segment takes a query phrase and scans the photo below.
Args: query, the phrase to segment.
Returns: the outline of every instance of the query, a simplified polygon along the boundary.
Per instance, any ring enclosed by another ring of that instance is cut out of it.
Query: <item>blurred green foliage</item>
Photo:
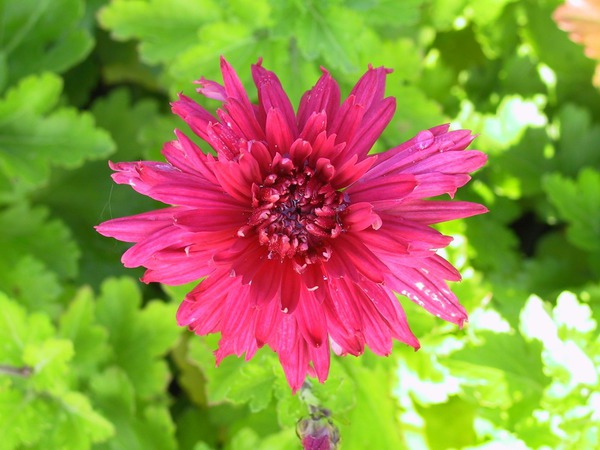
[[[600,337],[600,96],[591,83],[594,66],[550,18],[559,0],[281,0],[0,0],[0,292],[0,449],[98,449],[265,450],[299,448],[294,424],[308,412],[304,395],[291,395],[274,354],[262,349],[250,363],[230,357],[215,369],[213,353],[219,336],[199,338],[177,328],[173,314],[188,286],[161,289],[134,281],[141,272],[122,269],[118,261],[124,245],[97,235],[91,227],[104,220],[152,209],[155,203],[111,182],[106,160],[160,159],[160,147],[182,123],[170,114],[169,103],[179,91],[194,96],[193,81],[201,76],[219,81],[219,55],[224,55],[238,71],[246,87],[252,87],[249,66],[260,58],[279,75],[294,104],[316,82],[321,64],[332,72],[346,93],[370,63],[393,68],[386,93],[398,97],[398,112],[374,150],[382,151],[428,127],[448,122],[481,134],[474,144],[489,155],[489,163],[458,196],[488,205],[490,214],[439,226],[456,239],[444,253],[462,272],[465,280],[452,286],[470,313],[470,323],[461,331],[401,299],[422,348],[417,354],[399,344],[391,357],[333,358],[330,379],[323,385],[313,382],[310,401],[329,409],[342,437],[342,448],[477,449],[592,449],[600,447]]]

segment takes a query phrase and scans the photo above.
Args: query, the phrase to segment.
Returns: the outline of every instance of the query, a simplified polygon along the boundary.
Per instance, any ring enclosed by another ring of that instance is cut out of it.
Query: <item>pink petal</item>
[[[416,198],[426,198],[433,197],[444,194],[448,194],[452,198],[453,198],[458,188],[464,186],[472,178],[466,174],[445,174],[433,172],[433,173],[420,174],[415,176],[417,182],[417,186],[413,192],[407,195],[407,198],[413,199]]]
[[[382,223],[380,216],[373,211],[373,205],[367,202],[351,203],[348,208],[343,212],[341,216],[344,224],[344,228],[349,232],[354,232],[362,230],[366,228],[371,227],[376,230],[380,228]]]
[[[360,127],[362,119],[365,113],[365,106],[355,103],[355,98],[351,95],[342,105],[339,112],[336,116],[328,131],[333,134],[337,134],[336,143],[344,142],[349,144]],[[348,153],[344,155],[344,160],[353,154]]]
[[[405,201],[396,211],[390,213],[396,215],[396,214],[404,220],[408,220],[428,224],[433,224],[472,216],[484,213],[488,211],[484,206],[476,203],[461,201],[442,201],[414,199],[409,201]]]
[[[235,98],[228,98],[226,105],[227,114],[220,114],[221,121],[229,126],[235,132],[243,137],[247,140],[265,140],[265,135],[264,131],[257,120],[252,107],[248,101],[248,105]]]
[[[410,172],[410,168],[419,162],[431,157],[441,152],[456,151],[464,150],[474,138],[468,130],[460,130],[447,132],[448,127],[444,125],[420,132],[415,137],[408,141],[379,155],[376,163],[372,169],[366,174],[365,178],[369,179],[396,173],[399,171],[406,171]]]
[[[259,64],[252,66],[252,75],[258,90],[259,103],[264,119],[269,110],[274,109],[279,109],[282,115],[293,135],[297,136],[298,132],[296,124],[295,116],[291,102],[283,89],[279,80],[274,73],[266,70]]]
[[[195,232],[205,232],[231,230],[232,237],[236,235],[237,230],[246,223],[250,214],[241,209],[229,207],[225,206],[211,208],[209,214],[205,211],[195,209],[189,210],[181,210],[174,215],[174,223],[178,226],[185,230]]]
[[[208,182],[217,183],[212,169],[209,165],[208,158],[201,150],[201,149],[179,130],[174,130],[178,140],[167,142],[164,146],[162,152],[168,162],[182,172],[205,178]]]
[[[360,127],[349,144],[349,152],[358,155],[360,160],[365,158],[368,153],[389,123],[393,117],[396,107],[396,102],[394,98],[387,98],[374,107],[368,110],[364,116]]]
[[[173,224],[173,215],[182,209],[178,207],[171,207],[147,212],[131,216],[107,220],[94,228],[103,236],[112,237],[125,242],[137,242],[143,239],[147,236]]]
[[[281,110],[272,108],[267,111],[266,126],[266,130],[267,140],[273,152],[278,152],[283,154],[288,152],[294,139],[292,132]]]
[[[399,321],[397,305],[398,301],[394,296],[390,295],[389,290],[377,284],[364,281],[357,286],[371,302],[373,305],[389,325],[393,324],[400,325]],[[405,319],[403,326],[408,329]],[[412,340],[416,342],[416,338],[412,335]]]
[[[366,278],[377,283],[383,282],[385,273],[389,270],[386,265],[365,246],[360,240],[352,234],[346,234],[332,241],[333,254],[339,254],[339,258],[352,263],[356,270]],[[353,279],[352,274],[346,274]]]
[[[356,154],[336,168],[336,176],[331,180],[331,184],[337,188],[344,188],[351,185],[362,177],[371,167],[375,162],[377,158],[376,156],[368,157],[359,162],[356,161],[360,158]]]
[[[207,141],[217,153],[219,160],[233,160],[240,152],[240,150],[246,148],[247,142],[245,139],[235,134],[230,128],[225,126],[220,123],[212,123],[207,125],[206,129]]]
[[[306,129],[311,117],[316,113],[323,112],[323,116],[332,118],[335,117],[340,104],[340,90],[337,83],[326,70],[322,68],[322,75],[313,88],[305,93],[301,99],[298,111],[298,125],[300,129]]]
[[[198,92],[208,98],[213,99],[219,101],[224,101],[226,98],[226,92],[224,87],[214,81],[208,80],[202,77],[198,80],[194,82],[202,87],[196,89]]]
[[[275,343],[278,355],[288,382],[294,393],[302,386],[308,370],[309,362],[307,345],[305,341],[299,334],[297,329],[296,320],[293,316],[285,315],[281,320]]]
[[[350,197],[353,202],[369,202],[378,207],[388,207],[390,202],[393,205],[399,204],[404,198],[414,191],[417,185],[417,182],[414,175],[410,174],[397,174],[363,181],[363,179],[353,184],[347,191]]]
[[[312,362],[314,369],[315,374],[319,381],[319,382],[324,383],[328,377],[330,365],[330,356],[329,345],[326,344],[319,347],[308,346],[309,357]]]
[[[301,281],[301,276],[296,273],[291,267],[291,264],[287,264],[287,267],[283,268],[282,273],[282,279],[280,289],[280,304],[282,312],[286,314],[290,314],[294,312],[300,299],[300,292],[302,284]]]
[[[176,317],[177,321],[180,326],[190,326],[197,334],[202,335],[216,332],[221,322],[224,300],[230,287],[235,286],[235,282],[225,272],[215,272],[194,288],[185,298],[179,307]]]
[[[252,111],[252,106],[248,96],[236,72],[231,65],[227,62],[225,58],[221,57],[220,63],[226,92],[229,101],[232,99],[239,101],[243,108],[248,112]]]
[[[383,67],[373,68],[370,66],[366,73],[361,77],[352,90],[350,94],[356,97],[356,102],[362,104],[366,109],[370,108],[372,104],[381,101],[383,97],[385,89],[385,81],[386,75],[392,72],[391,70]]]
[[[121,259],[124,266],[130,268],[144,266],[148,259],[152,258],[154,254],[168,247],[183,247],[191,240],[191,233],[174,226],[162,228],[147,236],[125,252]]]
[[[280,326],[281,321],[287,316],[280,311],[277,302],[266,302],[257,307],[257,317],[254,330],[255,337],[258,347],[262,347],[265,343],[273,341],[273,337]]]
[[[181,117],[188,125],[193,132],[201,138],[208,141],[208,137],[206,130],[209,124],[218,122],[216,118],[190,98],[182,94],[179,94],[179,100],[172,103],[172,112]]]
[[[324,311],[321,305],[310,291],[306,290],[306,286],[302,286],[299,302],[294,314],[297,320],[298,327],[304,338],[311,346],[316,347],[327,346],[327,322]]]
[[[314,143],[318,136],[326,137],[327,135],[326,131],[328,120],[327,114],[323,111],[319,112],[314,112],[309,116],[301,130],[299,137],[311,143]],[[335,138],[332,139],[335,141]]]
[[[386,277],[386,282],[390,288],[426,309],[429,312],[445,320],[462,326],[463,322],[468,318],[465,310],[443,280],[439,279],[433,275],[427,274],[421,269],[417,269],[405,267],[401,273],[397,273]]]

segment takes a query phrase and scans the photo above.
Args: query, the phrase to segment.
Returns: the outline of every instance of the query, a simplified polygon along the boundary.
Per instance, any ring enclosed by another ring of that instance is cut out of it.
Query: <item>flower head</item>
[[[276,75],[262,67],[260,62],[251,69],[258,92],[258,104],[252,104],[233,68],[222,58],[223,85],[203,79],[198,81],[200,94],[224,102],[216,117],[183,94],[171,107],[217,154],[206,154],[182,132],[175,130],[176,140],[167,143],[162,150],[167,162],[142,161],[110,164],[115,182],[129,185],[138,192],[172,206],[163,209],[108,221],[96,227],[101,234],[135,244],[121,257],[125,267],[146,267],[142,281],[180,284],[204,278],[184,299],[177,313],[177,321],[200,335],[221,332],[217,363],[230,353],[250,359],[265,344],[277,353],[290,386],[296,391],[309,373],[324,382],[329,372],[330,348],[337,354],[361,355],[367,345],[376,354],[389,355],[394,338],[418,349],[419,344],[394,293],[402,294],[443,319],[461,325],[468,316],[445,282],[460,280],[459,272],[435,252],[452,241],[428,225],[485,212],[483,205],[460,201],[423,200],[446,193],[452,195],[470,179],[468,173],[484,165],[487,156],[478,151],[464,150],[474,138],[468,130],[450,131],[447,125],[431,128],[380,155],[369,155],[369,151],[391,119],[395,109],[395,98],[383,98],[387,69],[370,67],[340,105],[340,89],[327,70],[302,98],[296,114]]]
[[[325,409],[312,406],[310,415],[298,421],[296,429],[298,435],[301,441],[304,450],[335,450],[339,448],[340,436],[338,428],[334,424],[330,417],[330,412]]]

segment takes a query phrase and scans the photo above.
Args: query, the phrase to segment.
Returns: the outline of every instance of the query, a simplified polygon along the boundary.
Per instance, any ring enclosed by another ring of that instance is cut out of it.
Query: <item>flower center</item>
[[[328,260],[331,255],[331,250],[327,240],[338,237],[344,230],[339,215],[348,205],[347,195],[334,189],[328,182],[333,174],[332,169],[318,172],[307,165],[298,168],[290,159],[284,157],[272,165],[276,170],[267,176],[261,185],[253,185],[252,190],[253,198],[252,202],[253,212],[246,225],[238,231],[238,235],[243,236],[252,228],[256,231],[260,244],[268,247],[268,258],[300,258],[299,264],[311,264],[321,260]]]

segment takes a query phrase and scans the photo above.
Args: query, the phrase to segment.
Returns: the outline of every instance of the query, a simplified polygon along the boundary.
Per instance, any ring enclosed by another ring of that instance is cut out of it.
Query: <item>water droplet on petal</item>
[[[435,138],[433,134],[428,130],[425,130],[418,133],[415,138],[415,146],[420,150],[426,149],[427,148],[433,143]]]

